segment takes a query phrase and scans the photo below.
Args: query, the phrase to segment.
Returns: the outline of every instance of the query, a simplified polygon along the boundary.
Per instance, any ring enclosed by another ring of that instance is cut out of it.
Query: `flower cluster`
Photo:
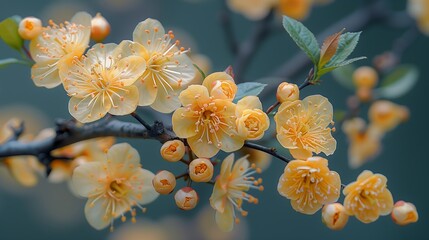
[[[187,142],[194,153],[199,157],[211,158],[221,150],[226,152],[230,152],[238,150],[243,147],[244,141],[248,139],[260,139],[269,126],[269,120],[266,114],[262,110],[262,105],[258,98],[250,96],[243,98],[236,104],[233,103],[234,98],[237,91],[237,87],[232,77],[224,72],[217,72],[206,77],[202,85],[191,85],[180,94],[179,99],[183,107],[180,108],[175,111],[172,118],[173,128],[178,137],[187,139]]]

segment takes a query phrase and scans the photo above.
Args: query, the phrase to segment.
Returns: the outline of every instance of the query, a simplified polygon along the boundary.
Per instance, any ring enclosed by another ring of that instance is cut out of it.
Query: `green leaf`
[[[353,90],[355,89],[355,87],[353,83],[353,79],[352,77],[355,70],[355,67],[352,65],[348,65],[340,68],[338,68],[332,71],[332,75],[337,82],[344,87],[348,89]]]
[[[375,90],[375,94],[383,98],[397,98],[402,96],[409,92],[415,85],[418,81],[419,73],[418,69],[412,65],[402,65],[397,67],[394,71],[384,78],[384,79],[381,83],[381,87]]]
[[[347,58],[354,50],[359,40],[361,32],[355,32],[357,33],[349,32],[341,35],[336,53],[332,58],[326,65],[326,67],[337,66],[341,63],[343,63]]]
[[[28,64],[28,62],[21,60],[13,58],[8,58],[4,59],[1,59],[0,62],[0,68],[3,68],[11,64]]]
[[[0,38],[9,46],[19,51],[20,51],[24,43],[23,39],[19,36],[18,31],[18,23],[15,21],[19,20],[15,16],[6,19],[1,22],[0,23]]]
[[[318,65],[318,63],[320,56],[320,52],[319,45],[315,37],[311,31],[306,28],[303,24],[287,16],[283,16],[283,25],[285,29],[294,41],[307,55],[310,58],[314,65]]]
[[[319,64],[318,67],[322,69],[324,65],[330,61],[335,54],[337,50],[340,38],[344,29],[343,30],[327,37],[324,41],[321,48]]]
[[[237,85],[238,88],[237,91],[234,101],[235,102],[239,101],[241,99],[246,96],[256,96],[260,94],[267,84],[264,84],[256,82],[246,82]]]
[[[336,65],[324,68],[318,71],[318,76],[321,76],[325,74],[341,67],[343,67],[357,61],[362,60],[367,58],[365,57],[356,57],[358,58],[354,58],[346,60]]]
[[[336,122],[340,122],[344,120],[347,114],[346,111],[342,110],[336,110],[333,115],[335,123]]]

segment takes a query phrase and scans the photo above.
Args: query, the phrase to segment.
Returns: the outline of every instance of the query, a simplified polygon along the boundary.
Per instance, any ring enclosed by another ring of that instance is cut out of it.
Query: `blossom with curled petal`
[[[248,140],[257,140],[262,138],[266,130],[268,130],[270,123],[270,121],[266,113],[262,109],[262,104],[257,96],[246,96],[237,102],[236,109],[237,121],[236,119],[237,129],[238,133],[243,136]]]
[[[344,121],[342,128],[348,139],[349,143],[348,154],[348,158],[349,166],[354,169],[359,167],[368,161],[376,157],[379,153],[381,149],[381,143],[382,135],[377,127],[374,127],[371,123],[368,127],[364,120],[360,118],[355,118]]]
[[[259,200],[246,192],[253,188],[262,191],[263,187],[259,184],[263,183],[261,179],[256,180],[254,177],[250,176],[256,172],[262,171],[253,164],[251,166],[246,156],[239,159],[234,163],[234,154],[231,154],[223,160],[221,167],[221,171],[215,183],[212,194],[210,198],[210,204],[216,211],[215,219],[217,224],[222,231],[228,232],[232,230],[235,222],[239,221],[234,211],[239,211],[243,216],[247,216],[247,212],[243,210],[242,205],[244,201],[257,204]]]
[[[140,96],[138,106],[150,106],[157,111],[164,113],[169,113],[180,107],[180,102],[177,97],[183,89],[195,78],[195,72],[192,61],[186,54],[189,51],[179,46],[180,42],[178,40],[174,41],[174,35],[172,31],[166,33],[160,22],[154,19],[149,18],[137,25],[133,33],[133,41],[128,46],[131,54],[143,57],[146,61],[147,67],[139,79],[135,84],[139,90]],[[129,52],[126,48],[124,52]]]
[[[384,175],[378,174],[374,174],[370,171],[364,170],[358,177],[356,181],[351,183],[344,188],[343,193],[345,195],[344,204],[347,214],[356,216],[355,217],[363,223],[370,223],[376,221],[380,215],[384,216],[390,214],[393,208],[393,199],[391,193],[387,188],[387,179]]]
[[[305,160],[293,160],[287,164],[282,175],[280,177],[277,189],[280,194],[281,195],[291,200],[291,204],[294,210],[302,213],[311,215],[321,209],[324,204],[336,202],[340,196],[341,182],[340,177],[337,172],[331,171],[328,167],[328,160],[320,157],[312,157]]]
[[[390,131],[398,126],[402,122],[409,118],[409,111],[407,107],[399,105],[389,101],[385,100],[378,100],[373,103],[370,107],[368,114],[369,119],[372,125],[377,128],[382,132]]]
[[[333,113],[333,108],[328,99],[320,95],[307,96],[304,100],[298,100],[291,102],[282,103],[277,113],[274,118],[276,123],[277,138],[282,146],[290,150],[291,154],[298,159],[305,159],[312,156],[312,152],[319,154],[321,151],[327,155],[333,154],[336,149],[336,141],[331,134],[332,129],[328,127],[332,123]]]
[[[84,53],[88,46],[90,40],[91,26],[91,21],[92,17],[86,12],[80,12],[75,14],[71,21],[58,25],[50,21],[50,26],[43,28],[42,33],[30,42],[30,53],[35,62],[31,71],[32,78],[36,86],[49,88],[53,88],[61,84],[61,80],[59,74],[60,69],[62,66],[70,64],[75,57],[80,58]]]
[[[95,121],[103,117],[108,113],[115,115],[125,115],[135,111],[138,103],[139,93],[137,87],[133,85],[145,70],[146,66],[145,61],[142,57],[126,55],[121,51],[129,45],[128,41],[124,41],[119,46],[113,43],[105,44],[97,44],[93,46],[81,60],[75,59],[71,65],[61,71],[61,76],[65,90],[71,97],[69,104],[69,111],[72,116],[83,123]]]
[[[214,88],[209,89],[205,86],[209,85],[206,80],[212,78],[213,74],[208,76],[202,85],[191,85],[185,90],[181,92],[179,98],[183,106],[175,111],[172,118],[173,130],[179,138],[186,138],[192,150],[198,157],[204,157],[209,158],[214,156],[220,150],[227,152],[235,151],[241,148],[244,144],[244,137],[238,134],[236,130],[236,106],[229,97],[226,99],[222,97],[229,95],[224,93],[221,94],[217,91],[213,91]],[[210,89],[212,94],[210,96]]]
[[[231,101],[234,99],[238,88],[234,81],[234,80],[230,75],[225,72],[216,72],[207,76],[204,80],[202,84],[204,86],[208,89],[209,95],[217,99],[225,99]]]
[[[80,165],[74,171],[72,178],[72,186],[75,192],[81,196],[88,198],[85,208],[85,216],[91,226],[99,230],[104,228],[110,225],[112,229],[114,219],[121,216],[124,221],[126,211],[131,211],[132,221],[135,222],[135,213],[134,205],[144,210],[142,205],[147,204],[155,200],[159,195],[154,189],[152,185],[153,173],[142,168],[140,164],[140,158],[138,152],[127,143],[121,143],[113,146],[108,150],[107,155],[101,160]]]
[[[5,165],[14,179],[21,185],[25,187],[31,187],[35,186],[38,182],[38,178],[45,173],[45,166],[40,163],[36,157],[32,156],[14,156],[10,157],[7,157],[2,160]],[[12,118],[0,126],[0,145],[4,143],[14,135],[12,128],[19,128],[22,121],[17,118]],[[18,139],[21,142],[26,142],[34,139],[33,134],[25,134]],[[30,123],[30,129],[34,128]],[[35,115],[35,123],[37,118]]]

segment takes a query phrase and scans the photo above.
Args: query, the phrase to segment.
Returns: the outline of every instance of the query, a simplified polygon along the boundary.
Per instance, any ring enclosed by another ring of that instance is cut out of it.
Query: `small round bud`
[[[353,75],[353,79],[355,86],[359,88],[363,87],[368,88],[373,88],[376,86],[378,79],[378,75],[376,71],[371,67],[365,66],[361,67],[360,67],[354,71]]]
[[[172,140],[165,143],[164,143],[160,150],[161,156],[166,160],[170,162],[176,162],[182,159],[185,153],[185,146],[183,142],[179,140]]]
[[[99,13],[97,13],[95,17],[91,19],[91,39],[92,39],[96,42],[102,42],[110,33],[110,25],[106,19]]]
[[[155,175],[152,181],[153,186],[155,190],[156,191],[161,194],[165,194],[163,195],[169,194],[173,191],[176,185],[176,181],[175,177],[171,172],[164,170],[162,170]]]
[[[332,203],[324,206],[322,210],[322,222],[329,228],[333,230],[340,230],[344,228],[348,221],[349,216],[346,214],[345,209],[343,205],[339,203]]]
[[[394,222],[399,225],[403,226],[408,224],[417,222],[418,220],[418,214],[416,208],[414,204],[402,201],[397,201],[399,202],[396,202],[392,211],[391,216]]]
[[[372,96],[372,90],[371,88],[363,87],[359,87],[357,90],[356,94],[360,101],[363,102],[367,102],[371,100]]]
[[[37,37],[42,31],[42,23],[40,19],[33,17],[27,17],[23,19],[22,19],[20,23],[19,24],[18,32],[21,38],[27,40],[31,40]]]
[[[210,160],[205,158],[197,158],[199,159],[194,159],[189,165],[189,175],[192,181],[197,182],[207,182],[211,180],[213,176],[214,167]]]
[[[193,188],[189,187],[185,187],[177,191],[174,197],[176,204],[180,209],[185,210],[192,210],[197,204],[199,199],[197,193]]]
[[[282,103],[288,101],[294,101],[299,99],[299,90],[298,85],[285,82],[282,82],[278,87],[276,97],[277,95],[277,98],[278,102]]]

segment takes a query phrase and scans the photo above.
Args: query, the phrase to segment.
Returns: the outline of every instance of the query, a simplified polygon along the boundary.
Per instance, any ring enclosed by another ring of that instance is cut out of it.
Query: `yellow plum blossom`
[[[279,10],[282,14],[298,20],[302,20],[306,18],[308,15],[310,11],[312,6],[313,0],[279,0]]]
[[[305,160],[293,160],[287,164],[277,186],[278,192],[283,196],[291,200],[291,205],[295,211],[311,215],[318,211],[325,204],[332,203],[338,200],[340,194],[341,182],[339,174],[335,171],[331,171],[328,167],[328,160],[320,157],[312,157]]]
[[[211,158],[221,150],[228,152],[236,151],[244,145],[244,138],[236,132],[236,106],[232,101],[229,90],[229,88],[224,92],[215,91],[214,88],[207,88],[209,81],[213,83],[220,81],[211,81],[213,74],[208,76],[202,85],[192,85],[180,93],[179,99],[183,106],[175,111],[172,118],[173,130],[179,138],[186,138],[189,145],[194,153],[199,157]],[[211,89],[212,95],[209,94]],[[228,95],[227,99],[223,98]],[[216,75],[219,73],[213,73]]]
[[[145,211],[141,205],[147,204],[155,200],[159,195],[154,189],[152,185],[153,173],[142,168],[140,164],[140,158],[138,152],[127,143],[121,143],[113,146],[108,150],[107,155],[101,160],[80,165],[74,171],[72,178],[72,185],[76,193],[83,197],[88,198],[85,208],[85,216],[91,226],[99,230],[104,228],[110,225],[113,229],[113,222],[115,218],[120,217],[125,220],[124,214],[128,211],[131,211],[132,220],[134,223],[136,212],[134,205]]]
[[[304,100],[298,100],[291,102],[282,103],[277,113],[274,118],[276,123],[277,138],[283,147],[287,148],[294,157],[298,159],[305,159],[312,156],[312,152],[319,154],[321,151],[327,155],[333,154],[336,149],[336,141],[331,134],[332,129],[328,127],[332,123],[333,113],[333,108],[328,99],[320,95],[307,96]]]
[[[235,222],[239,221],[235,213],[236,210],[240,212],[243,216],[247,216],[247,212],[243,210],[242,205],[244,201],[257,204],[259,200],[246,192],[252,188],[262,190],[264,188],[260,185],[262,179],[257,180],[250,175],[260,171],[253,163],[251,166],[246,156],[239,159],[234,163],[234,154],[231,154],[223,160],[221,167],[221,171],[215,183],[212,194],[210,198],[210,205],[216,210],[215,221],[222,231],[228,232],[232,230]]]
[[[149,18],[137,25],[133,33],[133,42],[129,42],[129,48],[123,51],[142,57],[146,60],[147,68],[135,83],[140,93],[138,106],[150,106],[157,111],[164,113],[169,113],[180,107],[178,96],[183,89],[195,78],[195,72],[192,61],[186,54],[189,51],[179,46],[180,42],[178,40],[174,41],[175,36],[171,30],[167,34],[160,22],[154,19]]]
[[[386,176],[379,174],[374,174],[370,171],[366,170],[360,174],[355,182],[351,183],[344,188],[343,193],[345,195],[344,206],[348,215],[354,216],[363,223],[370,223],[376,221],[380,215],[384,216],[390,214],[393,208],[393,199],[391,194],[386,185],[387,181]]]
[[[127,56],[121,51],[129,45],[129,41],[124,41],[119,46],[113,43],[107,44],[97,44],[93,46],[81,60],[75,59],[72,64],[61,72],[61,77],[66,91],[71,97],[69,104],[69,113],[79,121],[84,123],[95,121],[103,117],[108,113],[115,115],[125,115],[135,111],[138,103],[139,95],[137,87],[133,85],[145,70],[146,67],[144,58],[137,56]]]
[[[398,105],[392,102],[385,100],[378,100],[373,103],[370,108],[368,112],[370,122],[382,132],[390,131],[398,126],[402,122],[408,119],[409,115],[408,107]]]
[[[209,75],[204,79],[203,84],[208,90],[210,96],[217,99],[225,99],[231,101],[234,99],[238,88],[233,79],[230,75],[225,72],[216,72]]]
[[[360,118],[354,118],[349,120],[344,121],[343,125],[343,129],[349,141],[348,156],[348,160],[350,168],[357,168],[378,155],[380,151],[381,147],[381,142],[382,136],[377,128],[372,125],[367,126],[364,120]]]
[[[32,78],[36,86],[49,88],[53,88],[61,84],[61,80],[59,74],[60,68],[71,63],[75,57],[80,58],[84,53],[88,46],[90,40],[91,26],[91,16],[85,12],[77,12],[71,20],[72,21],[57,25],[50,20],[50,26],[44,28],[37,38],[33,39],[30,43],[30,53],[35,62],[31,71]]]
[[[20,184],[25,187],[31,187],[35,186],[39,182],[38,178],[45,173],[45,166],[42,165],[36,157],[32,156],[15,156],[2,159],[5,165],[14,179]],[[16,118],[10,119],[1,126],[0,133],[0,144],[5,143],[9,138],[13,136],[12,128],[18,128],[22,121]],[[31,134],[31,130],[30,133],[24,133],[18,140],[21,142],[27,142],[33,139],[35,137]],[[33,123],[37,126],[37,119]],[[30,129],[34,129],[34,126],[30,126]],[[35,119],[38,118],[36,114]],[[23,108],[22,110],[28,110]]]
[[[411,16],[415,18],[420,29],[424,34],[429,35],[429,2],[426,0],[408,0],[408,12],[409,12]]]
[[[248,140],[257,140],[262,138],[266,130],[268,130],[270,123],[270,121],[267,115],[262,109],[262,104],[257,96],[246,96],[237,102],[236,109],[236,114],[237,118],[236,122],[237,126],[237,130],[240,135],[245,137]]]

